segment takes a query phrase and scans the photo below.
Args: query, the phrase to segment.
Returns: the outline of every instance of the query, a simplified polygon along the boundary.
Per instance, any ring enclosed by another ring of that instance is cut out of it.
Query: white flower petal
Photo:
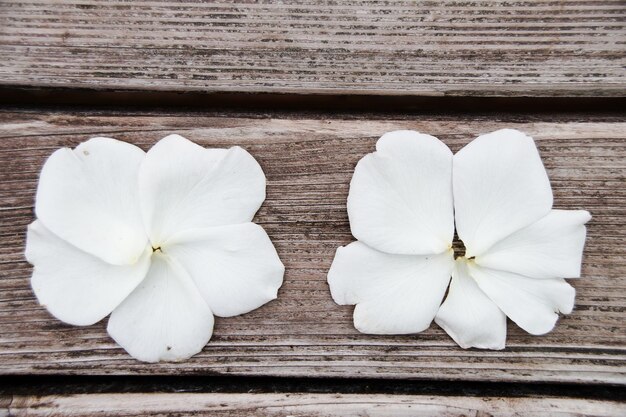
[[[107,329],[113,339],[135,358],[146,362],[173,361],[186,359],[201,351],[212,335],[214,320],[211,311],[184,270],[173,260],[157,251],[153,254],[151,267],[145,279],[111,315]]]
[[[547,216],[499,241],[485,253],[479,256],[475,260],[478,265],[493,269],[503,270],[534,278],[575,278],[580,277],[581,262],[586,233],[586,229],[584,225],[591,217],[587,211],[552,210]]]
[[[81,144],[74,150],[67,148],[57,150],[48,159],[42,169],[37,192],[35,209],[37,216],[51,232],[79,249],[96,256],[109,263],[121,265],[135,263],[145,250],[148,241],[141,219],[138,200],[138,175],[139,167],[145,156],[144,152],[134,145],[108,138],[93,138]]]
[[[371,247],[387,253],[406,254],[430,254],[443,252],[450,247],[454,232],[452,193],[452,154],[448,147],[436,138],[412,131],[394,131],[381,136],[376,146],[377,151],[362,158],[357,165],[351,182],[347,205],[352,233],[356,238]]]
[[[357,304],[354,313],[354,325],[360,332],[372,334],[406,334],[419,332],[428,328],[438,309],[448,284],[453,263],[452,251],[447,251],[441,254],[424,256],[412,255],[393,255],[377,251],[360,242],[354,242],[346,246],[338,248],[332,265],[328,274],[328,281],[333,298],[339,304]]]
[[[476,283],[468,273],[466,259],[460,258],[456,262],[447,296],[436,316],[435,322],[448,333],[457,344],[465,349],[473,347],[485,349],[493,349],[497,350],[504,349],[506,338],[506,316],[481,290]]]
[[[481,255],[499,240],[547,215],[552,207],[552,193],[548,177],[533,140],[521,132],[510,129],[504,129],[478,137],[458,152],[454,157],[453,171],[455,216],[457,232],[467,249],[466,257]]]
[[[151,249],[148,248],[134,265],[111,265],[92,255],[78,249],[56,236],[46,229],[40,221],[35,221],[28,228],[25,257],[34,267],[31,283],[38,300],[52,315],[64,322],[75,325],[92,325],[106,316],[126,298],[145,276],[150,264]]]
[[[552,330],[558,318],[558,312],[569,314],[573,309],[575,294],[575,289],[563,279],[534,279],[511,273],[480,267],[474,264],[470,264],[469,269],[470,274],[476,281],[479,286],[498,306],[508,317],[524,330],[534,335],[544,334]]]
[[[178,135],[170,135],[161,140],[148,152],[139,176],[142,210],[147,231],[153,244],[160,245],[173,234],[190,229],[250,222],[265,198],[265,177],[261,168],[254,158],[246,151],[238,146],[227,149],[206,149]]]
[[[261,226],[253,223],[241,224],[186,231],[175,235],[163,245],[163,252],[176,259],[190,275],[200,292],[215,315],[223,317],[234,316],[251,311],[276,298],[277,292],[283,281],[284,268],[271,241]]]

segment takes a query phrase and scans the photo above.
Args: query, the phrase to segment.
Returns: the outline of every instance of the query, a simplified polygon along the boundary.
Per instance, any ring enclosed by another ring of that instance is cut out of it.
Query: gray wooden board
[[[251,114],[238,116],[196,113],[63,112],[3,110],[0,115],[0,374],[172,374],[181,375],[198,374],[323,377],[353,377],[548,382],[626,383],[626,266],[625,191],[626,165],[626,123],[618,116],[577,117],[552,115],[501,116],[396,116],[383,120],[365,115],[328,116],[324,115],[290,116]],[[268,178],[267,199],[254,219],[269,233],[287,270],[278,299],[247,315],[217,320],[213,338],[199,355],[180,363],[145,364],[132,359],[106,335],[106,321],[84,328],[66,326],[49,315],[36,301],[29,284],[31,268],[23,258],[25,228],[33,219],[34,193],[39,172],[46,157],[60,146],[73,146],[92,136],[105,135],[134,143],[145,149],[162,137],[175,131],[207,147],[244,146],[260,163]],[[384,132],[397,129],[414,129],[438,136],[455,151],[479,134],[505,127],[519,128],[535,137],[554,189],[555,208],[586,209],[592,213],[581,279],[571,281],[578,291],[574,313],[561,319],[553,333],[540,337],[528,335],[510,323],[506,351],[462,350],[436,325],[417,336],[372,336],[361,334],[352,327],[352,307],[334,305],[325,278],[336,248],[352,241],[345,205],[349,182],[357,160],[374,149],[375,140]]]
[[[0,2],[0,85],[38,87],[225,92],[262,92],[308,94],[370,94],[426,96],[624,96],[626,92],[626,9],[622,0],[518,1],[333,1],[229,2],[169,1],[23,0]]]
[[[338,394],[167,394],[147,393],[143,394],[93,394],[50,396],[0,396],[0,415],[39,417],[72,416],[107,416],[111,415],[138,416],[188,416],[192,415],[231,416],[340,416],[345,417],[356,416],[405,416],[420,417],[441,416],[445,417],[460,416],[534,416],[541,415],[562,416],[589,416],[620,417],[626,414],[626,405],[611,401],[558,398],[451,397],[439,396],[406,396]]]

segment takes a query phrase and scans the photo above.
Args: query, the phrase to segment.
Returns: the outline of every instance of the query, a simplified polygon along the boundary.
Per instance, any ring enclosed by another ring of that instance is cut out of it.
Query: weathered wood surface
[[[0,415],[45,417],[66,416],[106,416],[111,415],[138,416],[177,416],[200,415],[223,416],[343,416],[405,416],[418,417],[487,416],[496,415],[500,417],[551,415],[563,417],[570,416],[588,416],[621,417],[626,414],[626,405],[610,401],[552,398],[540,398],[462,397],[322,394],[86,394],[65,396],[0,396]]]
[[[83,87],[87,88],[223,92],[262,92],[308,94],[369,94],[433,96],[622,96],[626,95],[626,9],[622,0],[520,1],[336,1],[226,2],[172,1],[18,0],[0,2],[0,85]]]
[[[260,114],[237,117],[194,113],[121,113],[17,111],[0,111],[0,374],[196,374],[402,378],[544,382],[548,381],[626,384],[626,261],[626,121],[612,116],[577,117],[541,116],[398,116],[386,121],[364,116],[317,116],[274,118]],[[267,199],[255,218],[271,236],[286,267],[285,281],[276,300],[245,316],[217,320],[213,339],[198,356],[182,363],[144,364],[132,359],[107,336],[106,321],[84,328],[67,326],[54,319],[37,303],[29,285],[31,268],[23,258],[25,228],[33,219],[33,202],[38,173],[46,157],[58,147],[75,145],[91,136],[105,135],[128,141],[147,149],[153,142],[175,131],[203,145],[221,147],[239,144],[251,152],[261,164],[268,178]],[[376,139],[384,132],[396,129],[414,129],[438,136],[455,151],[477,135],[503,127],[515,127],[535,136],[554,188],[556,208],[587,209],[594,216],[588,227],[582,280],[571,280],[577,291],[575,313],[561,319],[553,333],[541,337],[531,336],[510,323],[506,351],[462,350],[436,325],[416,336],[370,336],[358,333],[352,326],[352,307],[334,305],[325,278],[336,248],[352,241],[345,206],[349,183],[356,161],[373,150]]]

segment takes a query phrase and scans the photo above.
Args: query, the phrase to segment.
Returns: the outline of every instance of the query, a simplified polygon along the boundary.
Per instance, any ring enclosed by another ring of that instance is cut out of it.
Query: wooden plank
[[[237,416],[261,415],[266,416],[361,416],[365,415],[386,416],[492,416],[535,416],[540,415],[563,416],[611,416],[620,417],[626,414],[626,404],[611,401],[559,398],[454,397],[435,396],[332,394],[183,394],[89,394],[62,396],[0,396],[0,416],[4,408],[8,416],[108,416],[112,415],[135,416],[173,416],[186,415]]]
[[[430,96],[625,96],[626,78],[624,47],[626,40],[626,10],[622,0],[444,1],[359,1],[293,0],[277,2],[217,2],[143,0],[139,2],[92,0],[23,0],[0,3],[0,85],[12,86],[219,92],[254,92],[310,94],[366,94]]]
[[[287,117],[276,115],[250,114],[238,117],[203,113],[148,113],[12,111],[0,111],[0,336],[0,374],[195,374],[398,378],[512,381],[546,381],[626,384],[626,188],[626,124],[620,116],[592,116],[396,116],[390,120],[378,120],[364,115]],[[106,135],[129,141],[147,149],[153,142],[175,131],[203,145],[223,147],[238,144],[249,150],[261,164],[268,178],[267,199],[255,218],[271,236],[287,271],[278,299],[247,315],[217,320],[213,339],[198,356],[181,363],[144,364],[132,359],[106,335],[106,321],[84,328],[62,325],[37,304],[29,284],[31,268],[23,259],[25,228],[33,219],[33,200],[38,174],[46,157],[59,146],[73,146],[94,135]],[[578,291],[574,313],[561,319],[553,333],[540,337],[528,335],[510,323],[506,351],[461,350],[436,324],[422,334],[411,336],[371,336],[358,333],[352,326],[352,306],[336,306],[330,296],[325,277],[337,247],[352,241],[345,206],[350,178],[357,160],[374,149],[375,140],[384,132],[396,129],[414,129],[438,136],[455,151],[479,134],[505,127],[515,127],[535,136],[552,182],[556,208],[587,209],[595,216],[589,224],[582,279],[571,281]]]

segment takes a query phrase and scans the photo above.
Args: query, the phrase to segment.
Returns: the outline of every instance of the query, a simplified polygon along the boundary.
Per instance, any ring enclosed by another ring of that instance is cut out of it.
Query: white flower
[[[506,336],[506,315],[527,332],[537,335],[549,332],[554,326],[559,313],[570,313],[573,307],[575,291],[563,278],[578,278],[586,231],[584,224],[591,218],[587,211],[552,210],[553,199],[550,184],[533,139],[516,130],[505,129],[478,137],[453,156],[448,147],[434,137],[411,131],[398,131],[384,134],[377,143],[377,151],[362,158],[357,165],[350,186],[348,210],[352,233],[359,241],[338,249],[327,278],[334,300],[339,304],[356,304],[353,323],[360,332],[375,334],[404,334],[420,332],[428,328],[433,319],[463,348],[504,349]],[[466,255],[455,260],[452,246],[455,224],[458,235],[466,247]]]
[[[225,317],[246,313],[274,299],[282,282],[284,268],[267,234],[251,220],[265,198],[265,177],[260,166],[248,152],[238,147],[227,149],[206,149],[178,135],[170,135],[161,140],[146,153],[134,145],[108,138],[93,138],[73,149],[63,148],[53,153],[43,166],[37,191],[35,211],[38,219],[29,226],[25,256],[34,267],[31,283],[38,300],[58,319],[73,325],[92,325],[111,313],[107,329],[112,338],[134,357],[147,362],[185,359],[201,351],[211,337],[215,315]]]

